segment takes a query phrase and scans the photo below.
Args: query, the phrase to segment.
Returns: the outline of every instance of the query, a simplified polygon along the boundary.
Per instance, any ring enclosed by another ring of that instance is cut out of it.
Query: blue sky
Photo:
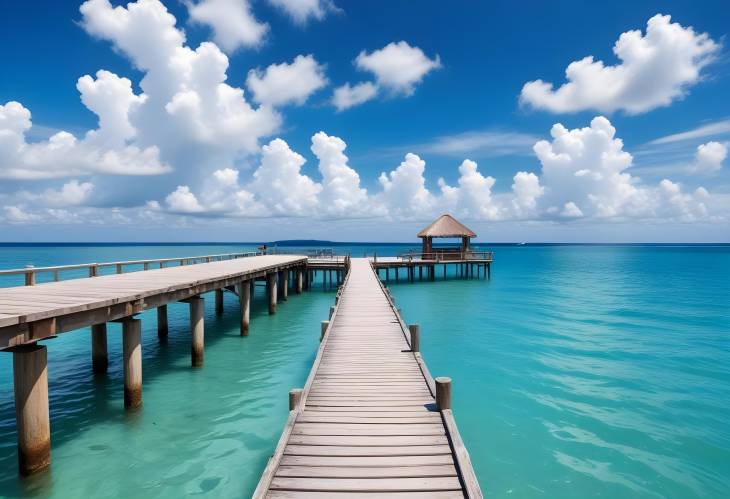
[[[730,139],[730,72],[726,44],[730,15],[726,2],[545,3],[463,2],[444,8],[442,2],[345,2],[266,0],[149,1],[132,4],[94,0],[80,13],[81,2],[50,2],[41,10],[27,2],[3,3],[0,19],[0,42],[3,48],[0,131],[17,134],[0,164],[0,240],[244,240],[310,237],[344,240],[409,240],[413,230],[443,210],[453,212],[489,241],[729,241],[730,191],[727,150]],[[333,92],[344,85],[366,84],[376,96],[341,111],[333,104]],[[592,65],[569,95],[554,93],[566,80],[566,66],[589,55],[605,66]],[[638,62],[621,61],[613,49],[621,34],[639,29],[627,43],[627,54],[638,54]],[[219,92],[224,78],[228,88],[244,90],[241,98],[222,101]],[[554,87],[528,95],[523,86],[539,79]],[[186,68],[168,69],[178,50],[187,50]],[[185,32],[179,49],[165,45],[166,35]],[[76,81],[88,74],[85,97],[96,102],[87,108]],[[249,70],[259,68],[260,92],[253,91]],[[313,136],[322,130],[320,156],[312,151]],[[199,62],[192,60],[203,43],[211,50]],[[565,126],[562,138],[550,137],[555,123]],[[265,70],[272,64],[285,64],[278,76]],[[655,37],[647,35],[648,20],[656,19]],[[118,28],[133,10],[137,20]],[[542,157],[532,147],[545,139]]]

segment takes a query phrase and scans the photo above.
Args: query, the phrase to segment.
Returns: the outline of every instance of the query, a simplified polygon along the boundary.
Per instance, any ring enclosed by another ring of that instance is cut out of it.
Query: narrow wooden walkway
[[[450,410],[439,411],[436,407],[434,383],[419,354],[411,351],[404,325],[389,296],[366,259],[352,259],[350,269],[299,404],[292,410],[275,453],[264,472],[254,497],[283,498],[324,498],[357,496],[439,498],[482,497]]]

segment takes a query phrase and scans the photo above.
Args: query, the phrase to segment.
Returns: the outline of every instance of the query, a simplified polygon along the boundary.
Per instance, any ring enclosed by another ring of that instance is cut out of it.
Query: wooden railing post
[[[451,378],[447,377],[435,377],[436,393],[436,404],[439,411],[451,409]]]
[[[300,404],[303,391],[302,389],[291,389],[289,392],[289,411],[295,410]]]
[[[25,286],[31,286],[35,285],[36,280],[34,271],[28,269],[32,269],[35,267],[32,265],[27,265],[26,268],[27,269],[25,273]]]
[[[420,352],[420,326],[417,324],[410,324],[408,326],[410,333],[410,340],[411,348],[412,352]]]

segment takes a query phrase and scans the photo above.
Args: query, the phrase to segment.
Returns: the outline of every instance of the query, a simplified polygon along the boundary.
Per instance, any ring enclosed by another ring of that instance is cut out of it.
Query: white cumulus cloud
[[[419,48],[410,46],[406,41],[390,43],[383,48],[369,53],[363,51],[357,56],[355,63],[358,68],[373,73],[379,86],[386,88],[394,92],[410,96],[415,90],[415,85],[421,81],[426,74],[441,67],[440,59],[438,55],[431,59]]]
[[[196,213],[203,212],[204,210],[197,198],[191,191],[189,187],[185,185],[180,185],[171,193],[166,198],[166,203],[171,212],[188,213]]]
[[[298,55],[291,64],[285,63],[269,65],[264,72],[258,69],[249,71],[247,79],[247,86],[252,91],[257,102],[274,106],[279,106],[290,103],[301,105],[308,99],[311,94],[327,85],[324,67],[318,63],[312,55]]]
[[[728,148],[726,144],[720,143],[715,141],[711,141],[698,146],[695,156],[695,161],[692,170],[697,173],[716,173],[721,170],[723,163],[727,157],[728,153]]]
[[[438,54],[432,60],[418,47],[413,47],[404,41],[390,43],[381,49],[370,52],[362,51],[354,61],[357,68],[372,73],[375,78],[375,82],[361,82],[353,86],[348,83],[336,88],[331,99],[332,104],[340,111],[356,106],[374,98],[382,89],[393,95],[411,96],[415,91],[416,85],[421,82],[425,75],[442,66]]]
[[[684,27],[678,23],[671,23],[671,16],[657,14],[648,21],[645,35],[639,29],[622,33],[613,48],[614,53],[621,62],[616,65],[607,65],[591,56],[572,62],[566,69],[566,82],[556,89],[552,84],[539,79],[525,84],[520,95],[520,103],[557,113],[596,110],[602,112],[624,111],[630,114],[639,114],[661,106],[666,106],[685,95],[689,87],[700,81],[702,69],[710,63],[719,51],[720,46],[705,33],[696,33],[692,27]]]
[[[254,17],[248,0],[201,0],[197,2],[187,1],[190,18],[193,22],[209,26],[213,31],[215,43],[230,54],[240,47],[254,47],[261,44],[270,27],[265,23],[260,22]]]
[[[370,82],[362,82],[352,86],[348,83],[336,88],[333,93],[331,102],[338,111],[343,111],[352,107],[359,105],[372,99],[377,95],[378,89],[374,83]]]
[[[331,0],[268,0],[271,4],[285,12],[296,23],[302,25],[307,23],[310,19],[321,20],[330,12],[338,10]]]

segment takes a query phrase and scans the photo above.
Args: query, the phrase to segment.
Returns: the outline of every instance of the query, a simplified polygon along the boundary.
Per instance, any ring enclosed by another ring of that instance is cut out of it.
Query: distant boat
[[[527,244],[525,242],[521,242],[516,244],[519,246],[523,246]]]

